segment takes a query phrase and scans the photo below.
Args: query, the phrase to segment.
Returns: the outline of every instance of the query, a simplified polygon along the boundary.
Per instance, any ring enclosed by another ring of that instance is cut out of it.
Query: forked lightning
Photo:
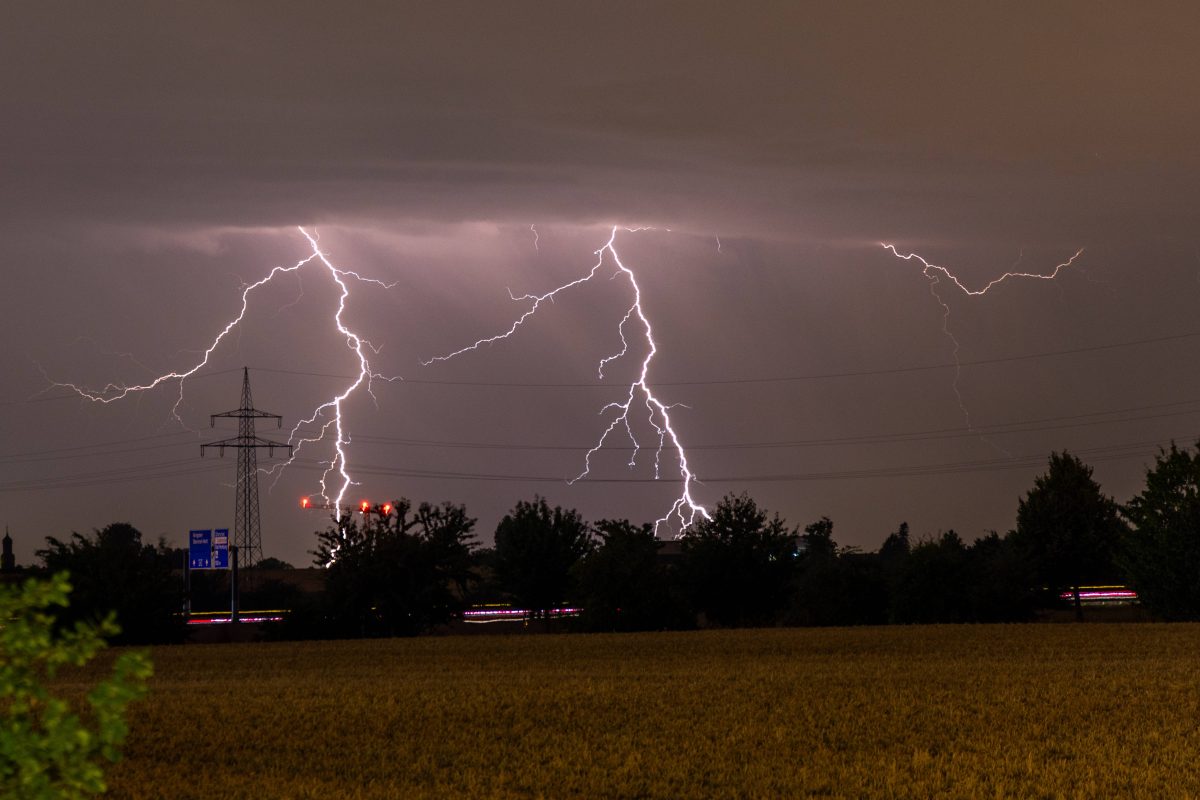
[[[292,265],[275,267],[263,278],[242,288],[240,311],[213,339],[198,361],[184,370],[165,373],[144,384],[130,385],[111,383],[100,389],[91,389],[70,383],[53,382],[55,386],[71,389],[87,400],[106,404],[118,401],[132,394],[146,392],[168,382],[178,381],[179,393],[171,413],[182,424],[178,411],[183,401],[185,380],[205,367],[220,344],[243,320],[248,310],[251,293],[285,273],[294,273],[310,264],[318,264],[325,268],[340,290],[333,322],[335,328],[345,339],[347,347],[354,352],[358,365],[358,372],[342,392],[316,407],[312,414],[293,427],[288,443],[296,445],[295,455],[304,445],[324,440],[332,427],[334,456],[328,461],[320,481],[320,494],[327,503],[341,510],[346,492],[353,483],[349,469],[346,448],[349,440],[342,412],[343,403],[362,387],[370,394],[373,379],[396,380],[373,372],[367,351],[379,352],[367,339],[347,327],[343,317],[350,289],[346,281],[350,279],[391,289],[393,285],[335,266],[319,247],[318,237],[303,227],[298,227],[313,252]],[[267,471],[276,474],[294,460],[295,454],[292,459]],[[336,472],[335,490],[331,496],[330,475]],[[302,430],[316,426],[315,435],[305,435]]]
[[[513,299],[530,301],[530,306],[503,332],[484,338],[453,352],[424,361],[426,366],[439,361],[446,361],[510,337],[548,301],[553,301],[557,295],[591,280],[604,268],[607,255],[615,269],[612,277],[625,276],[633,293],[631,304],[618,325],[621,350],[600,360],[597,375],[603,380],[605,366],[629,354],[629,342],[625,333],[634,318],[643,331],[648,349],[636,378],[628,387],[628,393],[622,401],[606,404],[599,413],[613,415],[594,446],[586,453],[582,470],[570,483],[586,478],[591,468],[591,457],[602,448],[613,431],[622,426],[634,448],[628,465],[634,466],[641,446],[629,419],[636,406],[644,408],[648,421],[659,439],[655,454],[655,477],[660,479],[662,450],[669,445],[677,458],[682,490],[666,513],[655,522],[655,532],[666,523],[677,523],[681,533],[696,522],[698,517],[709,518],[708,511],[693,498],[692,491],[696,478],[689,466],[685,450],[671,421],[670,410],[673,406],[663,403],[654,393],[649,384],[649,369],[658,348],[653,336],[653,329],[642,305],[641,289],[634,272],[622,260],[615,246],[619,230],[634,232],[647,229],[614,226],[605,244],[593,253],[598,259],[585,275],[540,295],[527,294],[519,297],[509,294]]]
[[[1059,264],[1048,274],[1009,271],[990,281],[981,288],[972,290],[947,268],[930,262],[915,253],[901,254],[893,244],[880,242],[881,246],[889,251],[895,256],[906,261],[918,261],[922,266],[922,274],[929,280],[930,292],[943,309],[943,320],[942,331],[952,344],[955,369],[953,388],[961,411],[968,429],[972,429],[970,414],[960,390],[961,365],[959,361],[960,344],[950,327],[950,306],[937,290],[943,276],[967,296],[982,296],[998,285],[1010,279],[1018,278],[1044,280],[1048,281],[1056,279],[1062,271],[1070,267],[1084,252],[1083,248],[1078,249],[1070,258]]]

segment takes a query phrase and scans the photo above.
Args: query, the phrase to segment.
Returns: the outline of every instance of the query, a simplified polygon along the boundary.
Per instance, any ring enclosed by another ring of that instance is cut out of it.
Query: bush
[[[728,627],[770,625],[779,620],[786,608],[795,568],[798,535],[776,513],[772,518],[747,495],[726,495],[713,510],[711,517],[701,521],[683,538],[682,577],[693,609],[704,614],[707,623]]]
[[[181,582],[171,571],[179,564],[161,538],[157,545],[143,542],[141,531],[126,523],[113,523],[88,535],[74,533],[65,541],[47,536],[47,547],[37,552],[49,573],[67,572],[73,576],[74,603],[58,612],[59,619],[67,625],[76,621],[93,622],[112,610],[120,630],[114,644],[162,644],[182,641],[185,635],[185,627],[179,614],[183,602]]]
[[[324,611],[310,603],[295,619],[293,627],[302,633],[306,625],[311,636],[323,636],[333,632],[351,636],[413,636],[453,620],[461,613],[466,585],[472,580],[471,559],[474,519],[467,516],[464,507],[446,503],[438,507],[425,502],[414,508],[411,502],[401,498],[391,507],[376,506],[360,524],[346,516],[337,526],[319,533],[315,564],[326,568]]]
[[[574,568],[582,610],[578,624],[582,629],[593,631],[624,631],[669,629],[689,626],[691,617],[675,590],[673,572],[658,558],[662,543],[655,537],[653,525],[647,524],[638,527],[625,520],[602,520],[595,524],[595,532],[601,543],[594,551],[584,557]]]
[[[0,796],[17,799],[79,798],[106,791],[101,759],[116,761],[128,729],[124,717],[127,704],[145,694],[145,683],[153,670],[147,655],[127,652],[115,659],[112,676],[94,687],[86,696],[90,713],[88,721],[74,711],[69,700],[54,696],[45,684],[53,680],[61,667],[81,667],[105,646],[104,638],[120,632],[111,613],[95,625],[79,622],[72,628],[55,632],[55,616],[46,610],[53,606],[66,607],[71,587],[66,573],[58,573],[46,581],[29,580],[20,587],[0,587],[0,706],[4,711],[0,739]]]

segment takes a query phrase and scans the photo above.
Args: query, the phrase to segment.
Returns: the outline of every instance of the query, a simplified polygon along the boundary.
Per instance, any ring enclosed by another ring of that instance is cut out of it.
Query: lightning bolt
[[[348,457],[346,451],[349,441],[342,413],[342,404],[364,386],[368,394],[377,402],[372,385],[373,380],[395,381],[400,378],[386,376],[374,371],[371,367],[367,351],[377,354],[381,350],[363,336],[346,327],[343,317],[350,290],[346,282],[348,278],[390,289],[395,286],[334,265],[320,248],[318,237],[299,226],[300,231],[310,244],[313,252],[308,260],[317,259],[328,271],[330,276],[340,289],[337,308],[333,318],[335,326],[357,358],[359,370],[342,392],[316,407],[310,416],[299,421],[291,430],[288,443],[295,446],[291,458],[269,470],[277,478],[293,462],[305,445],[323,441],[330,428],[335,432],[332,440],[335,455],[328,463],[320,479],[320,497],[336,509],[335,519],[343,508],[344,496],[351,485],[356,485],[348,470]],[[329,476],[336,471],[340,482],[335,495],[331,497],[329,493]],[[307,436],[300,432],[308,426],[316,426],[318,434]]]
[[[325,440],[331,429],[334,455],[327,463],[320,481],[320,494],[325,501],[341,509],[345,493],[354,482],[349,474],[347,450],[349,439],[342,412],[344,403],[363,387],[373,397],[372,380],[394,381],[399,378],[381,375],[372,369],[368,353],[378,353],[379,349],[363,336],[347,327],[343,316],[351,293],[348,279],[389,289],[395,286],[334,265],[319,246],[319,237],[298,225],[298,230],[308,242],[312,252],[289,266],[276,266],[260,279],[242,287],[239,311],[217,334],[195,362],[185,369],[169,371],[145,383],[131,385],[111,383],[97,389],[84,387],[73,383],[51,381],[52,386],[71,390],[87,400],[104,404],[114,403],[132,395],[150,391],[170,382],[178,382],[178,394],[170,415],[183,426],[179,411],[184,399],[185,381],[208,365],[213,354],[229,334],[239,326],[248,312],[252,292],[284,274],[297,273],[309,264],[323,267],[339,289],[337,306],[332,318],[335,327],[355,356],[359,368],[357,373],[340,393],[317,406],[310,416],[302,420],[292,429],[288,443],[296,445],[292,458],[263,472],[277,476],[288,466],[293,463],[301,448]],[[330,477],[336,473],[336,491],[331,498]],[[310,436],[301,432],[316,425],[316,433]]]
[[[582,472],[567,482],[572,484],[587,477],[591,469],[590,458],[603,447],[613,431],[622,428],[634,447],[628,466],[635,467],[641,446],[629,418],[636,408],[643,409],[658,439],[654,462],[656,479],[660,479],[662,451],[669,445],[674,451],[682,481],[682,490],[665,514],[655,522],[655,532],[664,524],[678,522],[680,535],[696,522],[697,517],[709,518],[708,511],[693,498],[692,491],[696,479],[688,464],[686,453],[672,422],[670,412],[675,406],[663,403],[654,393],[649,382],[649,369],[658,350],[651,323],[643,310],[641,289],[635,273],[622,260],[616,248],[616,240],[621,227],[614,226],[606,243],[593,253],[598,259],[585,275],[540,295],[527,294],[517,297],[509,290],[511,299],[529,301],[530,305],[505,331],[479,340],[455,351],[423,361],[424,366],[449,360],[512,336],[548,301],[553,302],[557,295],[590,281],[604,268],[607,259],[615,267],[611,278],[626,277],[632,291],[632,301],[616,329],[622,345],[619,351],[600,360],[597,372],[602,381],[605,366],[629,354],[628,329],[635,319],[644,336],[648,348],[637,377],[630,383],[625,399],[602,406],[599,414],[612,416],[596,443],[585,455]],[[648,228],[622,228],[627,232],[638,232]]]
[[[916,260],[923,265],[923,274],[932,281],[937,281],[937,273],[941,273],[965,294],[969,296],[982,296],[994,287],[1009,279],[1020,278],[1047,280],[1055,280],[1061,271],[1071,266],[1084,253],[1084,248],[1079,248],[1069,259],[1059,264],[1048,274],[1017,272],[1009,271],[992,280],[981,288],[973,290],[969,288],[956,276],[943,266],[933,264],[915,253],[901,254],[894,245],[882,242],[879,244],[898,258],[908,261]]]
[[[938,291],[944,277],[967,296],[982,296],[1005,281],[1018,278],[1051,281],[1057,278],[1062,271],[1070,267],[1083,253],[1084,249],[1080,248],[1067,260],[1058,264],[1048,274],[1008,271],[977,289],[971,289],[947,268],[930,262],[918,254],[913,253],[901,254],[893,244],[880,242],[881,246],[898,258],[907,261],[918,261],[922,266],[922,273],[928,280],[931,294],[943,309],[942,332],[951,341],[955,372],[953,388],[968,430],[974,430],[969,411],[960,390],[961,367],[959,359],[960,343],[951,328],[950,321],[951,310],[949,305]],[[1013,269],[1020,263],[1024,255],[1023,249]],[[1000,448],[1006,455],[1010,454]]]
[[[539,235],[536,229],[535,224],[530,224],[529,228],[533,235],[533,244],[535,251],[540,254],[539,239]]]

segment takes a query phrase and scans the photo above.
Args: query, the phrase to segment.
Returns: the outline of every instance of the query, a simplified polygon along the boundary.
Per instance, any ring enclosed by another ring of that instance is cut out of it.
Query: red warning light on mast
[[[360,504],[360,511],[365,515],[369,512],[370,508],[370,502],[364,499]]]
[[[311,506],[311,500],[308,496],[301,498],[300,505],[302,509],[309,509]]]

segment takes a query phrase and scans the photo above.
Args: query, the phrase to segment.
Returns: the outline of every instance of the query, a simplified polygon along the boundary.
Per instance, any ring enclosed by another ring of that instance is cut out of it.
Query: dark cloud
[[[1088,199],[1097,175],[1135,192],[1161,174],[1194,173],[1199,119],[1191,85],[1199,59],[1179,18],[1113,9],[1053,7],[836,4],[688,5],[443,4],[418,8],[281,4],[123,5],[121,10],[77,4],[10,7],[3,58],[6,173],[7,214],[253,224],[371,214],[488,219],[564,217],[574,222],[637,213],[753,230],[804,225],[810,234],[832,235],[862,224],[912,228],[912,201],[964,203],[976,216],[1012,200],[1004,173],[1015,173],[1030,206]]]

